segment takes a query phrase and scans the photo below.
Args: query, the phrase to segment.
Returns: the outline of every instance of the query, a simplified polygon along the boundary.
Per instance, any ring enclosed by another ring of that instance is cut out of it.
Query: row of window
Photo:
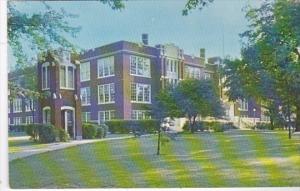
[[[98,123],[100,124],[106,121],[108,121],[114,119],[115,119],[115,110],[107,110],[105,111],[98,111]],[[149,111],[145,110],[132,110],[131,117],[131,119],[136,120],[150,119]],[[82,112],[81,118],[82,116],[82,122],[87,122],[91,121],[91,112]]]
[[[133,75],[145,77],[151,77],[150,63],[150,59],[148,58],[141,57],[132,55],[131,57],[130,55],[130,74]],[[102,78],[107,77],[114,76],[115,74],[114,56],[109,56],[111,57],[102,58],[98,60],[97,61],[97,74],[98,78]],[[90,65],[89,61],[84,63],[80,64],[80,77],[81,81],[86,81],[90,80]]]
[[[131,83],[131,100],[132,102],[143,103],[151,103],[151,85],[147,84],[135,83]],[[115,103],[115,83],[112,83],[108,84],[98,85],[98,104],[102,104]],[[83,106],[88,105],[90,105],[91,101],[91,88],[89,87],[84,87],[80,89],[81,95],[81,102]]]
[[[22,100],[21,98],[17,98],[12,101],[13,105],[13,112],[15,113],[22,112]],[[35,112],[34,103],[34,102],[31,98],[30,100],[26,100],[25,105],[25,111],[28,112],[34,110]],[[10,102],[8,105],[8,111],[10,114]]]
[[[13,117],[13,121],[9,120],[11,119],[9,117],[8,120],[10,124],[11,125],[15,125],[28,124],[32,124],[33,122],[33,116],[26,116],[25,118],[25,122],[23,122],[23,117]]]

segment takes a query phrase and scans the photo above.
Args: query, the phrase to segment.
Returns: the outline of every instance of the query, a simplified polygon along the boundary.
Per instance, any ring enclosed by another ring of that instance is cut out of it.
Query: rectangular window
[[[248,111],[248,101],[245,99],[241,100],[241,99],[238,100],[239,104],[240,110],[247,111]]]
[[[75,80],[74,72],[74,68],[72,66],[68,66],[62,65],[60,67],[60,87],[63,88],[74,89],[74,78]]]
[[[22,112],[22,99],[21,98],[17,98],[13,100],[13,112]]]
[[[115,102],[115,88],[114,83],[109,83],[111,84],[98,85],[98,104],[113,103]]]
[[[21,125],[22,123],[22,117],[14,117],[14,125]]]
[[[91,112],[82,112],[82,122],[89,122],[91,119]]]
[[[91,63],[88,62],[80,64],[80,80],[82,81],[86,81],[90,80],[90,64]]]
[[[145,77],[149,77],[151,76],[150,65],[150,60],[151,59],[142,57],[134,56],[130,56],[130,74],[133,75],[141,76]]]
[[[108,110],[106,111],[99,111],[98,114],[98,123],[101,124],[106,121],[107,121],[111,120],[115,118],[115,111],[113,110]]]
[[[25,119],[25,123],[28,124],[32,124],[33,122],[33,116],[26,116]]]
[[[149,119],[151,118],[148,113],[150,111],[144,110],[132,110],[131,117],[132,120],[138,120]]]
[[[211,79],[211,74],[209,73],[204,73],[204,79]]]
[[[110,76],[114,76],[114,56],[109,56],[111,57],[102,58],[97,61],[98,73],[98,78],[108,77]]]
[[[33,111],[31,110],[35,111],[34,105],[34,101],[35,100],[31,99],[26,101],[25,110],[26,112],[31,111]]]
[[[81,95],[81,101],[82,105],[90,105],[90,95],[91,97],[90,91],[90,87],[85,87],[80,89]]]
[[[132,102],[147,103],[151,103],[151,85],[147,84],[133,83],[131,85],[131,100]]]
[[[189,66],[185,66],[185,78],[201,79],[201,72],[200,68],[196,67]]]
[[[46,66],[42,66],[42,89],[45,90],[50,88],[50,74],[49,65],[44,65]]]

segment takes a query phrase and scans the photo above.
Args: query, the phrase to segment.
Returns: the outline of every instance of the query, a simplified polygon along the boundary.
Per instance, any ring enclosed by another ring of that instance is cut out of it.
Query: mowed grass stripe
[[[274,159],[271,157],[271,153],[267,151],[269,146],[267,143],[266,139],[261,132],[254,132],[252,131],[248,133],[252,136],[246,137],[248,138],[254,143],[253,145],[255,149],[257,157],[256,159],[262,166],[266,171],[267,175],[267,177],[266,186],[270,185],[271,186],[287,186],[286,182],[284,179],[285,176]]]
[[[137,187],[141,188],[148,187],[150,186],[147,183],[143,174],[144,169],[143,168],[139,168],[137,164],[133,161],[131,157],[132,153],[128,152],[127,149],[127,142],[126,140],[125,144],[123,140],[114,140],[116,141],[111,141],[110,148],[111,146],[111,151],[113,155],[118,156],[118,160],[120,163],[128,172],[132,177]]]
[[[181,188],[182,187],[196,187],[196,184],[191,177],[191,173],[193,173],[192,171],[188,169],[184,163],[178,158],[175,150],[177,149],[174,146],[174,141],[170,141],[170,142],[164,145],[163,148],[164,153],[162,156],[171,168],[173,169],[174,173],[175,176]]]
[[[132,178],[131,174],[125,169],[123,167],[119,162],[117,158],[113,155],[112,155],[109,144],[109,140],[108,142],[99,142],[91,145],[94,152],[94,154],[98,161],[102,163],[106,166],[108,167],[108,169],[111,173],[112,174],[116,184],[115,187],[122,188],[131,188],[136,186],[133,179]]]
[[[141,150],[144,154],[144,157],[150,162],[153,167],[159,170],[160,174],[165,180],[164,183],[165,181],[166,186],[163,187],[178,187],[180,186],[173,172],[173,170],[164,159],[162,156],[164,154],[163,147],[162,145],[161,149],[161,153],[159,156],[156,154],[157,148],[157,134],[156,136],[148,137],[142,137],[138,139],[137,140],[139,146]]]
[[[235,171],[236,176],[240,182],[242,186],[253,186],[257,185],[256,177],[257,177],[255,169],[250,166],[245,159],[241,159],[242,156],[240,156],[237,148],[236,147],[237,144],[239,144],[239,141],[234,141],[234,139],[229,137],[229,136],[224,133],[217,133],[215,134],[214,134],[218,141],[217,144],[219,148],[220,152],[222,152],[223,158],[232,166]]]
[[[63,166],[61,166],[57,158],[53,157],[53,153],[51,152],[47,152],[45,153],[36,155],[37,158],[38,156],[38,160],[40,160],[42,164],[49,173],[48,176],[52,176],[54,180],[55,185],[60,188],[68,188],[72,185],[72,181],[71,180],[65,172]],[[52,152],[56,152],[58,151],[54,151]]]
[[[68,148],[63,150],[65,157],[65,159],[77,170],[73,173],[77,173],[81,180],[81,184],[83,183],[85,186],[82,187],[93,188],[100,187],[102,184],[101,179],[102,178],[98,176],[95,170],[96,169],[89,165],[89,161],[84,160],[84,157],[83,159],[79,149],[81,148],[80,146],[78,147]],[[72,176],[71,174],[68,176]]]
[[[39,188],[40,186],[39,178],[34,172],[31,166],[27,163],[26,159],[17,159],[9,163],[9,171],[10,187],[15,189],[20,188]],[[30,159],[31,158],[27,159],[30,160]]]
[[[138,143],[136,139],[128,139],[130,140],[126,140],[125,145],[126,152],[130,154],[128,156],[132,162],[133,163],[137,166],[137,168],[141,170],[141,173],[146,182],[149,187],[165,187],[168,185],[166,184],[167,180],[160,173],[159,169],[152,165],[147,156],[143,151]]]
[[[185,136],[185,140],[187,143],[187,148],[192,158],[194,158],[196,162],[200,165],[203,170],[203,172],[207,178],[208,182],[208,187],[222,187],[226,186],[226,183],[220,172],[220,171],[214,163],[214,159],[215,161],[216,159],[211,158],[208,152],[204,149],[203,142],[198,136],[200,136],[201,135],[194,134],[192,135],[183,135]]]
[[[182,135],[178,135],[176,139],[176,141],[172,141],[173,152],[177,155],[177,157],[190,172],[189,172],[191,180],[192,180],[195,185],[195,187],[207,187],[208,185],[208,181],[203,169],[196,161],[191,155],[187,145],[186,137],[187,139],[188,137]]]

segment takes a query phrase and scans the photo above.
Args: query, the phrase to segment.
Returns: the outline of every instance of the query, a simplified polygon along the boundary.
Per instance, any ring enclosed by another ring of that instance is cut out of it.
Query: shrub
[[[251,127],[251,129],[268,130],[274,130],[271,125],[272,124],[266,123],[257,123],[256,125]]]
[[[84,123],[82,126],[82,133],[83,139],[92,139],[96,137],[97,133],[97,125],[90,123]]]
[[[55,142],[56,140],[57,135],[58,133],[58,129],[53,126],[54,125],[48,124],[42,124],[44,125],[40,125],[38,129],[39,142],[44,143],[48,143]]]
[[[30,136],[32,140],[37,141],[38,141],[39,133],[39,127],[42,125],[40,124],[30,124],[26,126],[25,129],[26,134]]]
[[[132,131],[140,131],[146,133],[153,133],[156,131],[160,124],[158,120],[149,119],[147,120],[113,120],[105,122],[105,123],[108,127],[109,131],[112,133],[128,133]]]
[[[96,138],[105,138],[107,134],[108,129],[107,125],[103,124],[99,125],[98,124],[97,129]]]
[[[215,132],[223,132],[224,130],[223,126],[218,122],[211,122],[211,129]]]
[[[14,132],[25,132],[27,125],[9,125],[9,131]]]
[[[58,128],[57,132],[59,141],[64,142],[66,142],[70,140],[69,134],[67,133],[66,132],[64,129],[60,128]]]

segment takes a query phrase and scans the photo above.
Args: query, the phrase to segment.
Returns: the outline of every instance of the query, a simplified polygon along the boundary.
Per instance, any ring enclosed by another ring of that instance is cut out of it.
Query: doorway
[[[71,138],[75,139],[75,117],[74,108],[69,107],[67,108],[62,107],[62,123],[64,130],[65,128],[66,133],[68,133],[70,137]]]

